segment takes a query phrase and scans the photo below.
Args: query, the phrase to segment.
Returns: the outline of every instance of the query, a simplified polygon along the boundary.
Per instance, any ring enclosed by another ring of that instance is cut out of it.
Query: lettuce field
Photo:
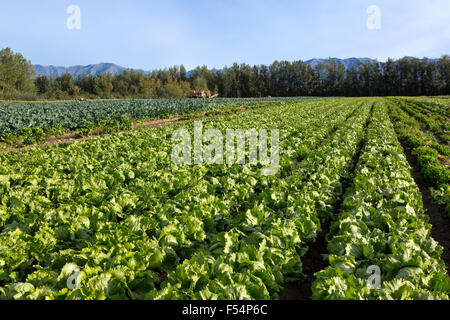
[[[27,151],[6,152],[0,155],[0,299],[82,299],[238,299],[286,299],[288,289],[293,298],[320,299],[429,299],[448,300],[450,295],[449,260],[450,176],[450,111],[448,98],[392,98],[259,99],[144,101],[111,101],[0,105],[0,134],[17,134],[25,128],[46,129],[59,125],[68,129],[81,128],[86,121],[114,120],[128,115],[133,121],[219,109],[232,106],[247,107],[245,112],[231,112],[202,119],[204,130],[213,129],[224,134],[231,129],[279,129],[279,168],[275,175],[262,175],[260,163],[175,165],[171,157],[175,144],[171,134],[179,128],[194,134],[194,120],[156,128],[129,130],[85,140],[51,146],[36,146]],[[424,192],[431,197],[432,212]],[[249,156],[250,146],[244,152]]]

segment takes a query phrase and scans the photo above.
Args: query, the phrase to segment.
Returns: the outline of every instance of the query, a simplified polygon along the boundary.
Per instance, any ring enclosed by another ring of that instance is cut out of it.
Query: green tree
[[[182,63],[180,66],[180,80],[182,81],[186,81],[187,79],[187,73],[186,69]]]
[[[50,82],[48,77],[43,75],[39,75],[41,76],[37,76],[34,82],[35,85],[39,94],[46,94],[49,90],[49,88]]]
[[[195,90],[208,90],[208,88],[207,83],[205,79],[199,76],[198,76],[193,80],[192,85],[192,89]]]
[[[35,72],[34,66],[19,53],[14,53],[10,48],[6,48],[0,51],[0,89],[2,93],[9,92],[31,92],[35,90],[33,79]]]
[[[69,95],[73,95],[74,93],[74,83],[72,75],[69,73],[65,73],[60,79],[61,86],[61,90],[69,94]]]

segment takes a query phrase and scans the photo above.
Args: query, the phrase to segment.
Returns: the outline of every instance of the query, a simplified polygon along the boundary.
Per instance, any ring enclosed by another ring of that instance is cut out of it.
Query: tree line
[[[191,90],[210,90],[213,94],[217,93],[223,97],[310,96],[404,96],[427,95],[450,95],[450,59],[447,54],[436,60],[407,58],[397,60],[389,59],[385,63],[377,62],[359,63],[358,66],[347,69],[343,63],[330,59],[325,63],[313,67],[301,61],[276,61],[269,65],[234,64],[221,70],[209,69],[205,66],[197,67],[189,73],[183,65],[163,69],[155,70],[145,75],[140,71],[127,70],[120,74],[100,73],[95,76],[90,75],[73,76],[67,73],[59,77],[35,76],[34,66],[20,54],[6,48],[0,52],[0,95],[5,98],[13,98],[17,97],[30,98],[66,99],[76,97],[105,98],[186,98]]]

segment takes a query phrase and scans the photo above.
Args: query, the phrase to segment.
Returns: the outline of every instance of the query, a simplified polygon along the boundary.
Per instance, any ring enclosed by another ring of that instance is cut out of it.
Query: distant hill
[[[350,58],[346,59],[330,58],[337,63],[342,62],[346,68],[347,69],[358,66],[359,62],[366,64],[369,62],[374,63],[378,62],[379,61],[373,59],[367,58]],[[318,65],[327,63],[328,59],[312,59],[310,60],[304,61],[304,63],[313,67],[313,68],[317,66]]]
[[[59,77],[65,73],[69,73],[75,76],[84,74],[88,75],[90,72],[94,76],[100,73],[122,74],[126,70],[133,70],[111,63],[101,63],[84,66],[78,65],[79,66],[66,67],[35,65],[36,75],[54,76]],[[376,64],[377,60],[366,58],[346,58],[348,59],[330,58],[336,62],[342,62],[347,69],[358,66],[359,62],[366,64],[369,62]],[[318,65],[327,63],[328,59],[312,59],[303,62],[314,67]],[[132,69],[148,75],[149,72],[142,70]],[[188,71],[187,76],[191,75],[193,71]],[[433,61],[438,59],[428,59]],[[413,57],[405,57],[409,59]]]
[[[37,75],[54,76],[58,77],[66,73],[70,73],[74,76],[84,75],[82,74],[88,75],[90,72],[94,76],[100,73],[122,74],[126,70],[128,69],[112,63],[100,63],[98,64],[93,64],[85,66],[80,66],[82,65],[67,67],[49,66],[35,65],[36,73]],[[146,73],[141,70],[137,70],[144,73]]]

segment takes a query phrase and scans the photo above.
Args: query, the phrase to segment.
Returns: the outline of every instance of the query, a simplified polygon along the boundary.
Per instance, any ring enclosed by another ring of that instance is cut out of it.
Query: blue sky
[[[189,68],[204,64],[219,68],[234,63],[269,64],[275,60],[307,60],[311,58],[346,57],[370,57],[383,61],[388,57],[398,58],[406,55],[411,56],[436,58],[450,53],[450,0],[334,0],[298,1],[278,0],[210,0],[206,1],[170,0],[161,1],[145,0],[43,0],[37,1],[21,0],[9,1],[3,0],[0,7],[0,48],[10,47],[36,64],[69,66],[90,64],[102,62],[112,62],[123,66],[148,70],[182,64]],[[69,16],[66,12],[68,6],[73,4],[81,7],[81,30],[69,30],[65,24]],[[381,30],[370,30],[365,26],[369,15],[366,11],[370,5],[377,5],[381,10]]]

